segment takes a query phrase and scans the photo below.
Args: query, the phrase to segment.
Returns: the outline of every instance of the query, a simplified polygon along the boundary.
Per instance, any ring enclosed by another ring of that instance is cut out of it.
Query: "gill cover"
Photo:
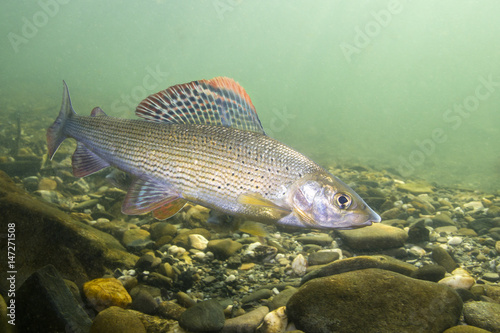
[[[370,225],[374,222],[380,222],[380,218],[352,189],[337,178],[329,174],[321,174],[317,175],[309,175],[298,180],[289,193],[289,202],[293,209],[293,213],[278,221],[283,224],[314,228],[321,228],[350,229]]]

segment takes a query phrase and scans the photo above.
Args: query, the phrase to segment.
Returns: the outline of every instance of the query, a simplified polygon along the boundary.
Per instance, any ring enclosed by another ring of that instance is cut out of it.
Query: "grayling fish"
[[[278,224],[311,228],[350,228],[366,226],[382,220],[351,188],[299,152],[265,135],[252,102],[241,86],[231,79],[219,77],[211,80],[202,80],[174,86],[150,96],[141,102],[136,110],[136,115],[144,119],[120,119],[107,116],[100,108],[95,108],[89,117],[77,115],[71,105],[68,89],[65,83],[61,110],[58,117],[47,131],[48,153],[51,159],[64,138],[70,137],[77,140],[77,147],[73,155],[73,174],[78,177],[89,175],[109,166],[113,166],[132,175],[134,179],[124,200],[122,212],[131,215],[145,214],[151,211],[156,218],[165,219],[174,215],[189,201],[224,213],[264,222],[274,221]]]

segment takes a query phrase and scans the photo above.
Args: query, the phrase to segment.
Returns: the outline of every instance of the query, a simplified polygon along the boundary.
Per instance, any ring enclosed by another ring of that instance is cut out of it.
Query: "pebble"
[[[461,244],[463,240],[462,237],[455,236],[455,237],[450,238],[447,243],[450,245],[457,246],[455,245],[459,245]]]
[[[447,251],[443,248],[439,246],[436,246],[432,251],[432,257],[435,262],[445,268],[447,272],[452,272],[458,266],[457,264]]]
[[[286,312],[286,308],[287,307],[283,306],[270,312],[264,317],[262,322],[257,329],[257,333],[280,333],[285,332],[288,324],[288,318]]]
[[[436,282],[437,282],[445,277],[446,271],[443,266],[437,265],[432,264],[430,265],[426,265],[413,272],[411,275],[411,277],[418,279]]]
[[[492,272],[488,272],[483,274],[482,279],[488,281],[492,282],[496,282],[496,281],[500,280],[500,275],[497,273]]]
[[[227,259],[241,249],[243,246],[242,244],[231,239],[219,239],[217,240],[212,240],[208,242],[207,247],[210,251],[214,253],[215,257],[223,259]]]
[[[474,278],[468,275],[453,275],[444,278],[438,281],[439,284],[447,285],[448,286],[455,289],[470,289],[474,284],[475,283]]]
[[[141,229],[131,229],[126,231],[125,231],[122,238],[122,242],[124,246],[132,250],[134,249],[139,250],[137,249],[151,248],[154,244],[150,238],[150,234],[148,231]]]
[[[328,235],[329,234],[319,233],[321,234],[317,234],[305,236],[300,236],[295,238],[296,240],[297,241],[303,244],[313,244],[322,246],[326,246],[330,245],[333,241],[333,238]]]
[[[153,315],[157,311],[158,305],[154,299],[149,293],[144,290],[139,290],[138,292],[132,295],[132,302],[129,308],[139,311],[143,313]]]
[[[334,261],[339,259],[340,255],[337,251],[325,250],[321,250],[316,252],[312,253],[308,256],[308,265],[320,265],[327,264]]]
[[[303,276],[306,272],[307,266],[307,262],[303,255],[302,254],[298,254],[292,262],[292,264],[291,264],[293,272],[298,276]]]
[[[48,178],[42,178],[38,184],[38,190],[43,190],[52,191],[56,189],[57,187],[57,183],[55,180]]]
[[[191,247],[202,251],[206,249],[207,248],[208,240],[204,237],[202,235],[196,234],[190,234],[189,237],[189,244]]]
[[[261,306],[249,312],[234,318],[228,319],[225,322],[223,329],[218,333],[250,333],[255,332],[257,328],[260,324],[269,311],[268,307],[264,306]]]
[[[473,210],[471,211],[475,212],[479,210],[483,210],[484,208],[484,207],[481,201],[473,201],[463,204],[463,207],[466,209]]]
[[[179,321],[179,325],[186,330],[194,332],[202,332],[219,331],[224,326],[225,318],[223,308],[217,300],[208,300],[196,304],[183,312],[180,316]]]
[[[244,296],[241,300],[243,304],[252,302],[257,301],[263,299],[267,299],[273,296],[274,294],[272,290],[265,288],[255,291],[248,295]]]

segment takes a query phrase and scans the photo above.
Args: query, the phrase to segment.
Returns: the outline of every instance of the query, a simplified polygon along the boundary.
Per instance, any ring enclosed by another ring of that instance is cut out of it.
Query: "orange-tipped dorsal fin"
[[[243,88],[234,80],[226,77],[217,77],[210,80],[201,80],[176,85],[152,95],[143,100],[136,109],[136,115],[150,121],[183,124],[204,124],[231,127],[265,134],[250,98]]]

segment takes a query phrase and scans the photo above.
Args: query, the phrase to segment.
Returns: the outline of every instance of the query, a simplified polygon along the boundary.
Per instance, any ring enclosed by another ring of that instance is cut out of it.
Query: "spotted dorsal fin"
[[[217,77],[210,80],[202,80],[176,85],[152,95],[142,101],[136,109],[136,115],[150,121],[180,124],[204,124],[231,127],[265,134],[255,109],[248,95],[242,87],[232,79],[224,77]]]

